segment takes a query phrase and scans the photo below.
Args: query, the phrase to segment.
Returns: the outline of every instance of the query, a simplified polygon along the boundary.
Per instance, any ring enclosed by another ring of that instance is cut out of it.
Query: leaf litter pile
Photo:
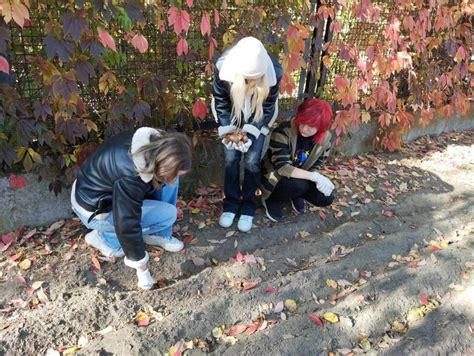
[[[0,327],[0,353],[58,355],[106,352],[117,354],[137,354],[158,353],[176,355],[199,353],[266,353],[272,350],[282,353],[345,355],[396,350],[400,347],[411,347],[413,351],[429,348],[433,332],[438,332],[446,351],[468,352],[474,326],[467,310],[472,307],[474,259],[468,247],[473,245],[473,192],[474,142],[472,131],[422,138],[406,145],[400,152],[391,154],[376,152],[354,157],[334,157],[322,171],[336,184],[337,198],[332,206],[324,208],[308,207],[308,213],[295,217],[286,206],[287,219],[279,224],[271,223],[258,211],[251,234],[242,234],[234,227],[224,230],[217,226],[223,196],[222,187],[217,185],[198,188],[193,198],[179,200],[175,236],[185,241],[185,250],[172,254],[150,247],[150,270],[158,281],[155,290],[143,292],[136,290],[134,273],[119,260],[104,258],[85,244],[83,237],[86,232],[77,218],[58,221],[49,226],[19,229],[1,235],[0,244]],[[457,336],[449,335],[448,323],[456,326]],[[450,319],[451,311],[459,317]]]

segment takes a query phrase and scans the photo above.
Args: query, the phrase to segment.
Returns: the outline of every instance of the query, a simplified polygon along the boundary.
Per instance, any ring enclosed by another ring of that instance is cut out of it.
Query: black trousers
[[[334,200],[334,195],[326,196],[316,188],[316,184],[311,181],[302,179],[282,177],[273,191],[268,200],[276,202],[283,202],[288,201],[291,199],[302,198],[314,205],[320,207],[329,206]]]
[[[256,199],[255,194],[260,182],[261,173],[260,168],[261,155],[265,139],[265,135],[260,135],[252,144],[247,152],[243,153],[237,150],[229,150],[224,147],[225,167],[224,182],[224,192],[225,196],[223,204],[223,212],[241,213],[243,215],[254,216],[256,209]],[[240,182],[240,169],[243,154],[244,174],[242,189]]]

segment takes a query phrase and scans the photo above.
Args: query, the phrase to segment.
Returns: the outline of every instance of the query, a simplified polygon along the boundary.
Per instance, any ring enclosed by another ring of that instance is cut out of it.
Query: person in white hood
[[[266,50],[262,43],[254,37],[245,37],[223,53],[216,62],[213,80],[213,87],[212,112],[219,125],[218,132],[224,146],[225,163],[224,190],[225,195],[222,214],[219,220],[219,224],[226,229],[233,224],[235,216],[239,213],[238,229],[243,232],[247,232],[251,230],[254,215],[256,208],[256,200],[255,193],[260,181],[260,162],[265,139],[278,114],[278,105],[279,83],[283,73],[282,67],[278,63]],[[246,138],[242,141],[236,142],[228,137],[240,130]],[[244,155],[244,177],[241,188],[240,175],[240,163]]]

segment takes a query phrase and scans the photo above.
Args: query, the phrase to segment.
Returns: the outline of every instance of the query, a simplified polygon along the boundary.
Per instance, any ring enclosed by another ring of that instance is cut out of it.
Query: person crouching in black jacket
[[[183,243],[172,236],[172,227],[176,219],[177,212],[176,205],[179,182],[179,177],[190,171],[192,162],[192,146],[189,139],[181,133],[171,133],[147,127],[142,127],[135,131],[121,133],[104,142],[81,166],[72,188],[71,197],[72,209],[91,232],[85,236],[86,242],[107,257],[121,257],[125,255],[124,264],[137,270],[138,286],[143,289],[150,289],[155,282],[147,268],[148,256],[144,244],[160,246],[169,251],[177,252],[183,248]]]

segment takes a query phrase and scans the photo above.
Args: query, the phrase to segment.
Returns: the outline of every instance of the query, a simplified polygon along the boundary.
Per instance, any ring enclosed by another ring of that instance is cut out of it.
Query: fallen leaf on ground
[[[296,303],[293,299],[286,299],[284,303],[285,307],[291,312],[295,312],[297,308],[297,304]]]
[[[218,244],[222,244],[226,242],[228,240],[226,239],[218,240],[210,239],[206,241],[209,241],[207,242]]]
[[[324,327],[324,323],[323,322],[319,317],[314,314],[311,314],[310,317],[311,321],[316,324],[320,326],[322,328]]]
[[[21,262],[20,262],[18,266],[23,270],[28,270],[31,266],[31,261],[28,259],[26,259]]]
[[[1,239],[4,244],[7,245],[12,243],[13,241],[11,237],[7,234],[3,234]]]
[[[242,285],[242,290],[245,291],[255,288],[258,284],[258,282],[243,282]]]
[[[305,230],[301,230],[303,231],[299,231],[299,234],[300,238],[305,238],[311,234]]]
[[[428,299],[427,295],[423,294],[420,295],[420,300],[424,305],[428,305],[429,303],[429,299]]]
[[[44,293],[43,289],[41,289],[37,291],[37,296],[40,302],[44,304],[45,304],[50,301],[49,300],[48,296]]]
[[[76,345],[74,346],[73,346],[69,348],[62,351],[62,355],[69,355],[76,354],[79,349],[80,351],[80,347]]]
[[[53,234],[53,233],[65,224],[64,220],[61,220],[56,222],[51,225],[50,226],[45,233],[45,234],[49,236]]]
[[[392,331],[400,333],[406,333],[407,331],[407,330],[406,326],[398,321],[394,321],[391,327]]]
[[[216,327],[214,328],[211,333],[214,338],[219,339],[223,336],[224,329],[224,325],[220,325],[222,326]]]
[[[284,304],[283,301],[281,301],[277,303],[274,309],[274,313],[278,313],[282,312],[284,308]]]
[[[250,254],[247,253],[244,257],[244,260],[246,263],[253,264],[257,263],[257,261],[254,255]]]
[[[34,290],[36,290],[40,288],[44,282],[45,281],[37,281],[33,282],[33,283],[31,287]]]
[[[389,210],[385,210],[381,213],[385,216],[388,217],[393,217],[394,215],[395,214],[391,211]]]
[[[238,251],[235,258],[237,262],[242,262],[244,258],[241,252],[239,251]]]
[[[264,289],[264,292],[267,293],[272,293],[276,292],[276,289],[272,287],[268,287]]]
[[[192,261],[194,265],[198,266],[202,266],[206,264],[206,260],[202,259],[204,258],[199,257],[195,257],[191,259],[193,260]]]
[[[439,246],[435,245],[429,245],[428,247],[427,245],[427,250],[430,252],[439,251],[437,250],[441,250],[443,249]]]
[[[92,263],[94,267],[98,270],[102,269],[101,268],[101,266],[99,260],[97,258],[93,256],[92,259]]]
[[[331,279],[327,279],[326,281],[326,285],[331,288],[336,289],[338,288],[338,284],[335,280]]]
[[[234,325],[229,329],[227,333],[230,336],[234,336],[243,333],[248,327],[249,326],[243,325]]]
[[[324,312],[323,318],[328,321],[332,323],[336,323],[339,322],[339,318],[337,314],[330,312],[326,312],[325,314]]]
[[[145,327],[149,325],[150,323],[150,318],[147,313],[141,311],[137,313],[135,317],[135,320],[138,326],[143,327]]]
[[[228,231],[225,235],[226,238],[228,238],[232,236],[237,232],[235,231]]]
[[[226,343],[233,345],[237,342],[237,339],[233,336],[229,336],[225,335],[222,337],[222,341],[224,341]]]
[[[374,190],[368,183],[365,188],[366,191],[370,193],[374,192]]]

